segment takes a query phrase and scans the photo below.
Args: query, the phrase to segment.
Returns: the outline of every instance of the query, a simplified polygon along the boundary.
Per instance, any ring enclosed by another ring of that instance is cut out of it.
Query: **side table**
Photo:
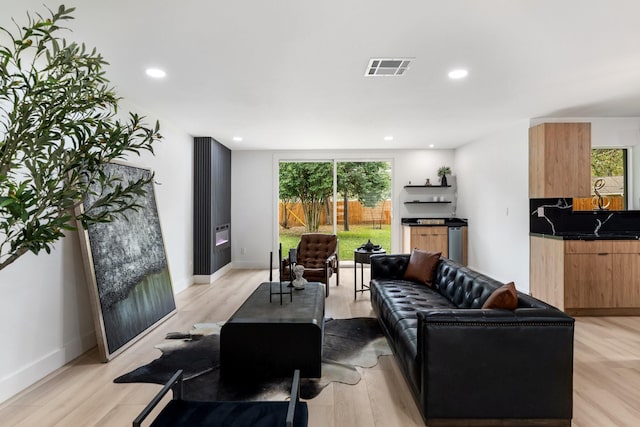
[[[362,292],[369,291],[369,286],[364,283],[364,264],[370,264],[370,259],[371,255],[385,254],[387,250],[381,249],[369,251],[362,249],[354,249],[354,301],[356,298],[358,292]],[[357,276],[357,264],[360,263],[361,268],[361,272],[360,289],[358,289]]]

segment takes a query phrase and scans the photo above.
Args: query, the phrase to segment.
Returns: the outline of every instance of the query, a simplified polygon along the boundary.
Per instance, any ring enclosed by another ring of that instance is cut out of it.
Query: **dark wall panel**
[[[231,261],[231,251],[230,244],[216,250],[215,241],[215,228],[221,224],[231,224],[231,151],[222,144],[210,137],[194,137],[194,144],[194,247],[194,275],[210,275]]]

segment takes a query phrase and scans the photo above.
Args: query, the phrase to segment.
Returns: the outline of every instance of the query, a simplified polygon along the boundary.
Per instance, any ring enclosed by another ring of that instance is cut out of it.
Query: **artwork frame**
[[[136,201],[141,207],[126,213],[126,218],[118,218],[111,222],[91,224],[85,229],[78,223],[82,253],[92,309],[99,353],[104,362],[111,360],[176,312],[176,307],[164,242],[158,214],[153,183],[145,185],[145,195],[137,197]],[[126,183],[152,173],[150,169],[112,161],[104,165],[104,172]],[[89,194],[83,203],[76,208],[76,214],[82,213],[92,202],[95,196]]]

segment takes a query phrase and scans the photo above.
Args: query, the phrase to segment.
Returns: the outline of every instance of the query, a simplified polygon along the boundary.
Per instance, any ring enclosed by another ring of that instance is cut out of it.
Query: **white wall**
[[[403,202],[415,199],[426,200],[425,195],[445,195],[449,198],[453,193],[453,189],[415,190],[408,194],[404,187],[410,183],[414,185],[424,185],[427,177],[433,186],[437,186],[440,182],[436,171],[443,166],[450,166],[452,170],[452,175],[448,177],[448,184],[454,184],[459,171],[454,163],[454,150],[404,150],[396,152],[394,156],[397,165],[395,169],[394,196],[393,201],[399,210],[400,218],[419,218],[438,217],[438,218],[455,216],[455,204],[409,205],[404,205]]]
[[[494,278],[503,282],[514,281],[520,291],[529,292],[529,249],[528,174],[528,134],[529,122],[524,120],[514,126],[456,149],[455,158],[458,186],[458,215],[469,219],[469,266]]]
[[[232,263],[234,268],[267,268],[269,252],[274,250],[272,238],[274,229],[273,216],[274,209],[273,192],[273,151],[232,151],[232,171],[231,211],[232,225],[231,223]],[[273,260],[276,266],[277,254]],[[240,253],[244,247],[244,254]]]
[[[51,254],[42,253],[38,255],[27,254],[0,272],[0,335],[3,339],[0,354],[0,403],[94,346],[96,341],[78,237],[76,233],[72,233],[57,243]],[[156,172],[156,196],[174,290],[179,291],[191,285],[192,274],[192,137],[161,119],[161,132],[166,139],[155,146],[156,156],[145,155],[141,158],[131,158],[129,164],[148,167]]]
[[[401,193],[407,182],[422,183],[429,177],[433,183],[437,183],[437,169],[444,165],[451,166],[455,175],[454,150],[398,150],[346,151],[335,152],[321,151],[233,151],[232,156],[232,256],[234,268],[265,268],[268,264],[270,250],[277,252],[277,173],[278,161],[283,160],[328,160],[391,161],[393,169],[392,184],[392,252],[400,252],[401,246],[401,217],[407,213],[401,203]]]

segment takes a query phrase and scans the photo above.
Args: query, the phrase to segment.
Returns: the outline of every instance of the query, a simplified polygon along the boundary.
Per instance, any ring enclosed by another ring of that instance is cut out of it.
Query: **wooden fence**
[[[573,198],[573,210],[578,211],[590,211],[595,210],[598,208],[593,206],[591,197],[586,198]],[[608,210],[617,211],[624,209],[624,201],[623,196],[619,195],[607,195],[606,197],[609,199],[610,203]]]
[[[381,201],[373,208],[364,207],[358,200],[348,201],[348,222],[350,225],[367,224],[391,224],[391,200],[387,200]],[[289,227],[304,226],[304,215],[301,203],[297,202],[292,204],[287,204],[286,214],[288,215],[287,224]],[[337,220],[338,224],[342,224],[344,220],[344,201],[337,201]],[[285,212],[283,202],[279,201],[279,222],[282,226],[285,222]],[[331,224],[330,212],[327,220],[327,209],[322,210],[320,224]]]

